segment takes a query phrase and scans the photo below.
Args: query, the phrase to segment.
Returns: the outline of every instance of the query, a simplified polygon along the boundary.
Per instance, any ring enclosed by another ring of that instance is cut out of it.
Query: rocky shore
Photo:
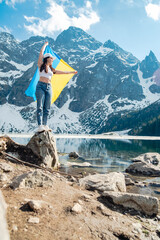
[[[143,239],[147,240],[158,240],[160,237],[160,230],[159,201],[156,197],[140,194],[136,194],[131,190],[131,186],[136,187],[139,183],[134,182],[128,173],[125,174],[117,172],[102,174],[96,174],[85,176],[72,176],[59,173],[58,169],[59,163],[54,139],[51,133],[45,132],[33,137],[27,147],[15,143],[10,139],[6,137],[0,137],[0,203],[0,218],[0,231],[1,235],[0,239],[7,240],[9,239],[14,240],[38,240],[36,239],[45,240],[87,240],[101,240],[114,240],[118,239],[131,240]],[[141,157],[138,161],[144,161],[148,164],[156,164],[156,172],[159,167],[159,154],[151,162],[152,155]],[[24,163],[15,160],[21,159]],[[31,164],[26,166],[25,162]]]

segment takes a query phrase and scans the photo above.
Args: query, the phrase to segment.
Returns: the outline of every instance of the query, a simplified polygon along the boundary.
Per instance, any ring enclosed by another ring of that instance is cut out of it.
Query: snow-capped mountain
[[[44,42],[48,40],[49,44],[54,50],[59,55],[75,69],[79,72],[67,85],[57,100],[52,106],[48,124],[52,128],[54,132],[83,133],[100,133],[113,130],[119,130],[115,119],[120,120],[124,116],[135,111],[140,111],[159,99],[160,87],[154,83],[155,73],[159,68],[160,65],[152,50],[147,57],[141,62],[130,53],[122,49],[115,43],[109,40],[102,44],[89,35],[80,28],[70,27],[59,35],[56,40],[37,36],[21,42],[18,42],[11,34],[5,33],[0,33],[0,113],[0,130],[6,132],[12,131],[19,132],[32,132],[36,127],[36,104],[32,98],[27,97],[24,93],[28,86],[36,69],[39,52]],[[129,125],[125,120],[126,124],[121,124],[121,128],[126,129]],[[110,123],[115,122],[115,125]]]

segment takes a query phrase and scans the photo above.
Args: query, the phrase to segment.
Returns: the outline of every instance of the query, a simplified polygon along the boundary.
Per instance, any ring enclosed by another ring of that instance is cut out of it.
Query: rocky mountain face
[[[28,86],[32,78],[37,67],[37,63],[39,52],[44,42],[48,40],[49,44],[57,54],[75,69],[79,72],[68,83],[58,99],[52,106],[49,123],[54,132],[82,133],[102,133],[107,131],[122,130],[129,128],[133,128],[133,124],[129,124],[135,117],[134,112],[139,111],[143,120],[143,109],[159,99],[160,87],[154,83],[154,73],[158,70],[160,65],[152,50],[147,57],[141,62],[130,53],[122,49],[115,43],[109,40],[102,44],[89,35],[80,28],[70,27],[59,35],[56,40],[37,36],[21,42],[18,42],[11,34],[5,33],[0,33],[0,111],[4,113],[0,115],[0,130],[6,132],[10,131],[27,132],[32,131],[36,126],[36,104],[32,98],[27,97],[24,93]],[[127,121],[129,113],[134,118]],[[140,121],[137,119],[136,124]]]

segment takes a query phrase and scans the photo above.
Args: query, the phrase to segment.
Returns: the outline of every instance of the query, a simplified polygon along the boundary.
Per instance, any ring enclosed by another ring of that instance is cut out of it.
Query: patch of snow
[[[0,127],[1,131],[5,130],[5,133],[10,132],[16,130],[23,132],[27,132],[28,128],[26,122],[22,117],[19,111],[23,108],[22,107],[18,107],[7,103],[3,105],[0,105],[0,112],[4,114],[1,114],[0,117]]]
[[[96,62],[88,66],[85,67],[87,68],[92,68],[96,66],[98,62]]]
[[[0,77],[9,78],[12,76],[15,78],[17,78],[21,76],[22,75],[20,71],[15,71],[11,70],[7,72],[0,72]]]
[[[72,103],[72,99],[68,99],[68,100],[60,109],[53,104],[52,103],[51,109],[51,116],[49,120],[48,119],[48,124],[56,133],[57,129],[60,129],[62,133],[66,133],[70,132],[77,133],[82,131],[82,128],[79,121],[79,114],[81,113],[76,113],[69,110],[69,105],[71,101]],[[54,113],[54,115],[52,115],[53,111]]]
[[[152,82],[153,78],[152,77],[144,79],[143,77],[143,73],[140,70],[140,65],[137,70],[137,73],[140,80],[140,83],[138,83],[142,86],[143,90],[143,94],[144,94],[146,98],[141,101],[141,103],[144,107],[144,105],[146,106],[156,101],[160,98],[160,94],[156,93],[154,93],[150,92],[149,87],[153,84],[153,80]]]
[[[26,71],[33,66],[34,62],[31,62],[31,63],[27,65],[21,64],[19,64],[11,60],[9,63],[13,65],[19,70],[23,71],[24,73]]]

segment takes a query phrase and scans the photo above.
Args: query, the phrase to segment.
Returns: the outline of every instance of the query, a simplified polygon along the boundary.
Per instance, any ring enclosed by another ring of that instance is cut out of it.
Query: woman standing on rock
[[[48,44],[48,42],[45,42],[40,52],[38,61],[39,75],[40,76],[39,81],[36,88],[37,108],[37,114],[38,128],[38,132],[40,132],[46,130],[50,130],[48,126],[47,125],[47,119],[50,111],[52,95],[51,79],[54,73],[55,74],[75,74],[78,72],[76,71],[70,71],[70,72],[55,70],[52,66],[53,61],[56,59],[49,53],[47,53],[43,55],[45,49]]]

